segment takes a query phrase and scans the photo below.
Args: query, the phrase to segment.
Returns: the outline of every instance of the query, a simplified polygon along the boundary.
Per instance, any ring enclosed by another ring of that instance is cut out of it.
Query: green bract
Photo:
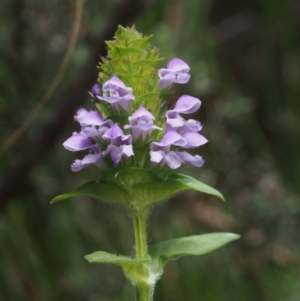
[[[119,26],[117,31],[115,34],[115,40],[111,41],[106,41],[108,48],[107,58],[102,58],[102,62],[98,68],[99,72],[99,82],[103,83],[110,79],[115,74],[129,87],[131,87],[136,98],[132,106],[132,112],[139,108],[141,104],[145,105],[156,117],[158,123],[161,101],[165,99],[169,96],[169,94],[159,90],[159,78],[157,72],[157,68],[161,63],[163,59],[160,55],[158,48],[151,48],[149,46],[152,36],[144,37],[133,28],[126,28]],[[114,115],[114,113],[109,105],[101,103],[100,108],[102,110],[103,105],[108,115]]]

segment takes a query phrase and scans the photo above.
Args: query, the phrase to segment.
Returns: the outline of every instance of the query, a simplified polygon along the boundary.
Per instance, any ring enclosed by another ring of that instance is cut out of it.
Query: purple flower
[[[162,142],[152,142],[150,145],[150,161],[154,164],[160,164],[161,168],[166,162],[170,168],[174,169],[178,168],[185,162],[190,163],[196,167],[200,167],[204,164],[204,160],[198,155],[194,156],[184,151],[178,151],[175,147],[191,148],[199,146],[207,142],[206,138],[199,134],[194,132],[187,131],[183,133],[179,133],[174,130],[168,130],[161,141]]]
[[[126,87],[124,83],[116,76],[114,76],[106,82],[104,84],[102,88],[103,92],[103,96],[97,96],[98,99],[108,102],[113,105],[114,108],[118,111],[121,109],[128,111],[130,107],[130,101],[135,99],[134,95],[132,93],[132,88],[128,87]]]
[[[132,148],[132,136],[130,135],[124,135],[123,131],[121,129],[118,125],[119,124],[114,124],[113,128],[108,129],[102,137],[106,140],[110,142],[110,143],[107,147],[106,151],[102,153],[104,156],[110,153],[112,160],[115,165],[118,165],[121,160],[123,155],[127,158],[134,155]]]
[[[168,87],[172,84],[175,83],[184,84],[188,82],[190,78],[190,73],[189,75],[190,68],[185,62],[178,58],[173,58],[168,64],[166,69],[162,68],[163,69],[159,69],[158,73],[160,80],[160,89],[164,89]]]
[[[76,112],[75,119],[76,120],[80,123],[81,127],[81,131],[85,136],[90,138],[95,141],[101,141],[102,137],[102,136],[106,131],[107,129],[111,128],[114,124],[112,120],[103,120],[102,118],[97,111],[88,111],[82,108]]]
[[[77,159],[73,162],[71,166],[71,170],[74,172],[77,172],[84,168],[85,168],[91,165],[95,165],[99,167],[99,168],[103,168],[104,167],[103,156],[102,157],[100,146],[97,144],[92,147],[91,148],[92,153],[91,153],[87,155],[81,160]]]
[[[207,139],[197,132],[202,129],[202,125],[198,121],[190,119],[186,120],[181,117],[180,113],[187,114],[193,113],[197,111],[200,107],[201,103],[199,99],[190,96],[184,95],[179,98],[172,110],[168,110],[166,113],[167,131],[172,130],[176,130],[186,141],[185,148],[193,148],[198,147],[204,144],[208,141]]]
[[[95,145],[84,134],[80,132],[81,133],[74,132],[71,137],[64,142],[63,145],[67,150],[75,152],[75,151],[79,151],[88,149]]]
[[[95,98],[97,96],[100,94],[100,88],[98,84],[95,84],[92,88],[91,92]]]
[[[92,152],[91,153],[87,155],[81,160],[76,159],[72,165],[71,164],[71,169],[73,172],[77,172],[84,168],[85,168],[93,164],[99,167],[103,167],[103,158],[101,154],[99,145],[97,144],[93,144],[89,138],[81,132],[80,133],[74,132],[72,136],[63,143],[63,145],[66,149],[74,152],[88,149]]]
[[[190,114],[195,112],[199,109],[201,105],[201,101],[198,99],[194,97],[186,95],[182,95],[177,101],[173,109],[166,112],[166,118],[167,124],[171,126],[173,128],[179,128],[185,125],[186,121],[179,115],[180,113],[185,114]]]
[[[101,126],[104,122],[104,121],[97,111],[87,111],[86,109],[80,108],[76,113],[74,119],[79,122],[81,126],[88,125],[94,125]]]
[[[131,128],[131,132],[134,140],[141,138],[143,141],[150,136],[152,131],[156,129],[160,130],[162,129],[158,127],[153,124],[154,119],[155,119],[153,115],[143,106],[139,106],[141,107],[138,109],[128,118],[130,122],[130,125],[125,125],[124,128],[127,129]]]
[[[106,132],[107,130],[111,128],[114,124],[112,120],[106,120],[101,126],[87,125],[82,126],[81,132],[94,141],[99,142],[103,142],[103,136]]]
[[[188,131],[183,133],[180,131],[179,133],[184,140],[186,141],[186,146],[185,144],[184,148],[189,148],[187,149],[194,148],[201,146],[208,142],[208,141],[205,137],[198,133],[194,132],[190,132]]]
[[[150,161],[155,164],[161,164],[161,168],[166,162],[168,164],[170,168],[174,169],[179,168],[184,161],[175,151],[170,151],[170,147],[171,145],[178,146],[184,146],[186,145],[186,141],[175,131],[168,131],[164,136],[161,142],[152,142],[150,145]]]
[[[186,162],[191,164],[196,167],[202,167],[204,163],[205,162],[201,156],[197,155],[194,156],[184,151],[183,152],[177,151],[175,151],[177,155],[181,158],[183,162]]]

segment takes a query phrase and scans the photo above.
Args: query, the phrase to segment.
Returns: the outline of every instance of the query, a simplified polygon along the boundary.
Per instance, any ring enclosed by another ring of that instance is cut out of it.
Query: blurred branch
[[[1,51],[1,55],[4,59],[9,65],[12,71],[21,90],[25,93],[31,89],[33,82],[31,78],[26,71],[26,69],[22,63],[21,55],[25,40],[25,33],[27,28],[27,24],[22,16],[22,13],[25,7],[24,0],[12,0],[11,3],[12,15],[14,19],[15,28],[11,37],[11,42],[7,46],[6,50]]]
[[[32,123],[39,114],[55,92],[61,81],[62,80],[70,60],[75,46],[76,44],[80,28],[81,21],[83,8],[83,0],[77,0],[76,4],[75,15],[72,32],[70,38],[68,46],[60,66],[53,80],[48,89],[44,95],[38,103],[18,129],[5,141],[0,152],[0,157],[5,153],[17,142],[20,137]]]
[[[97,79],[97,71],[96,66],[100,57],[106,55],[106,46],[104,41],[111,39],[116,29],[118,24],[126,25],[130,22],[140,13],[151,5],[158,4],[159,0],[148,1],[134,0],[123,0],[112,13],[106,26],[102,33],[95,39],[95,43],[91,51],[90,56],[85,64],[78,77],[61,97],[61,101],[53,120],[44,126],[41,130],[41,134],[32,141],[28,143],[28,147],[23,149],[18,161],[8,174],[3,177],[0,187],[0,193],[1,197],[0,204],[0,211],[3,211],[11,198],[27,190],[28,184],[27,177],[29,173],[34,167],[52,148],[55,144],[56,139],[69,121],[66,112],[74,112],[83,102],[87,92]]]

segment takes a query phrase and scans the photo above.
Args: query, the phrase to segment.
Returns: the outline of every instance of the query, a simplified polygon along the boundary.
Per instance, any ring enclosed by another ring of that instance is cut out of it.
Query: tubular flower
[[[161,142],[152,142],[150,145],[150,158],[151,162],[155,165],[160,163],[160,165],[162,168],[166,162],[170,168],[175,169],[179,168],[182,164],[182,163],[186,162],[190,163],[195,166],[200,167],[204,164],[203,158],[197,155],[193,156],[186,152],[177,151],[176,147],[189,148],[193,145],[197,145],[201,143],[198,141],[194,142],[191,138],[191,140],[186,137],[181,135],[173,130],[169,130],[164,136]],[[171,150],[171,146],[174,150]]]
[[[112,120],[108,119],[109,120],[104,120],[97,111],[88,111],[82,108],[77,111],[75,116],[75,120],[79,122],[81,126],[81,132],[92,140],[95,141],[101,141],[103,135],[107,129],[111,128],[114,124]]]
[[[134,155],[132,148],[132,136],[130,135],[124,135],[123,131],[121,129],[118,125],[119,124],[115,124],[112,128],[108,129],[103,136],[104,139],[109,141],[110,143],[107,147],[106,152],[105,150],[104,155],[110,153],[114,165],[118,165],[119,164],[121,160],[123,155],[128,158]]]
[[[81,126],[88,125],[101,126],[104,122],[103,118],[101,117],[97,111],[87,111],[86,109],[80,108],[76,113],[74,117],[75,120],[79,122]]]
[[[164,136],[161,142],[152,142],[150,145],[150,159],[154,164],[155,165],[160,163],[160,165],[162,168],[166,162],[168,164],[170,168],[175,169],[179,167],[180,167],[183,162],[183,161],[176,153],[176,152],[170,150],[171,145],[172,146],[182,146],[186,145],[186,142],[177,132],[173,131],[168,131]]]
[[[91,151],[92,152],[87,155],[81,160],[76,159],[72,164],[71,166],[71,170],[74,172],[77,172],[84,168],[85,168],[91,165],[95,165],[100,168],[102,168],[104,167],[103,156],[101,155],[101,151],[100,146],[97,144],[90,148]]]
[[[105,101],[113,105],[113,106],[118,112],[121,109],[128,111],[130,107],[130,101],[135,99],[135,98],[132,93],[132,88],[128,87],[126,87],[124,83],[116,76],[114,75],[111,79],[104,83],[103,88],[102,86],[103,95],[101,96],[97,96],[98,99],[101,100]]]
[[[135,111],[128,119],[130,121],[130,125],[126,125],[125,124],[124,129],[131,129],[131,132],[134,140],[141,139],[144,141],[151,135],[152,131],[156,129],[159,130],[163,130],[159,127],[153,124],[153,122],[155,118],[144,106],[140,106],[140,108]]]
[[[167,128],[169,130],[175,130],[185,139],[187,143],[184,147],[187,148],[193,148],[198,147],[208,142],[208,140],[204,137],[198,133],[202,129],[202,125],[198,121],[190,119],[186,120],[179,114],[190,114],[196,112],[200,108],[201,104],[200,100],[196,98],[190,96],[184,95],[179,98],[175,105],[173,109],[166,112],[166,116]]]
[[[74,152],[79,151],[86,150],[90,150],[90,153],[87,155],[81,160],[75,160],[71,166],[71,170],[74,172],[77,172],[84,168],[94,164],[99,167],[103,167],[103,158],[100,152],[100,148],[98,144],[93,144],[93,143],[84,133],[80,132],[81,133],[74,132],[72,136],[63,143],[63,145],[66,149]]]
[[[164,89],[168,87],[174,83],[184,84],[188,82],[190,78],[190,73],[189,75],[190,68],[185,62],[178,58],[173,58],[168,64],[166,69],[162,68],[163,69],[159,69],[158,73],[160,81],[160,89]]]

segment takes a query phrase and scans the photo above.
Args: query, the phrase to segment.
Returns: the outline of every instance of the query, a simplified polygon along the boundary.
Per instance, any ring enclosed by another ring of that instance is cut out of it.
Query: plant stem
[[[136,258],[144,258],[148,256],[147,234],[146,225],[146,221],[148,213],[148,208],[147,210],[135,210],[132,212],[133,216],[133,221],[135,237],[136,253]],[[135,291],[136,301],[153,301],[153,293],[154,285],[151,283],[149,283],[149,272],[146,266],[142,262],[139,270],[140,276],[140,280],[135,283]]]
[[[145,284],[137,284],[135,287],[135,293],[136,301],[153,301],[153,286],[143,283]]]
[[[146,224],[146,220],[148,213],[148,211],[135,211],[133,215],[133,220],[135,236],[136,250],[136,257],[139,258],[143,258],[147,256],[148,254],[147,237]]]

